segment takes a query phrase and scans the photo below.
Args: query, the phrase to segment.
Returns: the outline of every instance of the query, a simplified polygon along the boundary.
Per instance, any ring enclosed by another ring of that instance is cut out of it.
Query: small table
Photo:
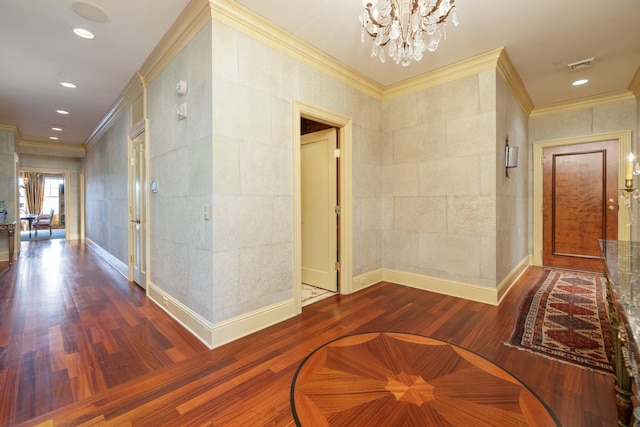
[[[8,241],[9,257],[9,265],[12,265],[14,257],[14,237],[16,221],[9,223],[0,223],[0,230],[5,229],[7,230]]]
[[[28,221],[29,236],[31,239],[31,235],[32,225],[33,221],[37,218],[37,215],[33,214],[27,214],[22,216],[21,216],[20,220],[23,221]]]

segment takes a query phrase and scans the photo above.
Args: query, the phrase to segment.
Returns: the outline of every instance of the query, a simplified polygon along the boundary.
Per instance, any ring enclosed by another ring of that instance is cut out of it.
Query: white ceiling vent
[[[580,69],[587,68],[591,68],[592,64],[595,59],[595,57],[590,58],[582,60],[572,63],[566,65],[568,66],[570,71],[574,71]]]

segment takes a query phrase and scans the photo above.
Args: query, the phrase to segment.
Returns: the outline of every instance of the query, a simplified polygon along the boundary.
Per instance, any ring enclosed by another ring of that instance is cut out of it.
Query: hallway
[[[291,380],[302,360],[312,351],[331,340],[353,333],[389,330],[430,336],[466,348],[497,364],[523,382],[546,403],[564,426],[601,426],[616,425],[612,378],[506,347],[502,343],[509,337],[518,309],[529,284],[537,279],[542,269],[530,268],[499,308],[382,282],[351,296],[334,296],[309,306],[299,316],[210,351],[147,298],[142,290],[128,281],[78,241],[52,240],[22,243],[20,260],[8,269],[0,270],[0,426],[33,425],[45,422],[73,426],[84,423],[103,425],[283,425],[294,425],[289,399]]]

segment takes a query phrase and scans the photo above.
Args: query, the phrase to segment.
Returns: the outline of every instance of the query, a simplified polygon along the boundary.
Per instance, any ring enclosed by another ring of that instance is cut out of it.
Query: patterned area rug
[[[547,270],[543,278],[529,293],[522,306],[518,320],[510,339],[506,345],[537,354],[565,363],[571,364],[600,373],[613,374],[611,331],[606,304],[606,289],[605,278],[600,274],[562,270]]]

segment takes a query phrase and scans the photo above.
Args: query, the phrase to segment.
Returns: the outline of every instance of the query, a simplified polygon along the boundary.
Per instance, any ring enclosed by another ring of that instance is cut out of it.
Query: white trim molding
[[[294,300],[290,299],[226,320],[216,323],[210,322],[167,293],[150,281],[148,281],[147,296],[157,305],[211,349],[218,347],[293,317],[296,315]]]
[[[536,107],[531,111],[529,118],[533,119],[545,116],[561,114],[609,105],[626,102],[635,101],[635,97],[631,90],[622,90],[615,92],[607,93],[590,97],[587,97],[554,104],[550,104]]]
[[[383,272],[383,280],[386,281],[399,284],[418,289],[437,293],[492,305],[497,305],[498,301],[498,296],[497,289],[483,286],[434,277],[418,274],[386,269]]]
[[[293,175],[294,229],[294,263],[293,292],[296,309],[296,313],[300,313],[302,309],[301,300],[302,267],[301,254],[302,241],[301,222],[301,166],[300,151],[301,139],[300,118],[311,119],[337,128],[340,142],[339,187],[341,213],[340,218],[340,234],[339,238],[340,268],[338,272],[339,282],[339,292],[346,295],[352,293],[353,237],[353,222],[352,214],[353,210],[352,191],[352,119],[299,101],[293,101]]]
[[[105,261],[109,264],[121,274],[128,279],[128,265],[112,255],[112,254],[90,239],[86,237],[85,242],[86,246],[92,250]]]
[[[488,287],[418,274],[388,269],[379,269],[353,277],[353,291],[357,292],[380,282],[384,281],[440,294],[497,306],[505,297],[530,264],[531,257],[527,256],[500,282],[496,288]]]

